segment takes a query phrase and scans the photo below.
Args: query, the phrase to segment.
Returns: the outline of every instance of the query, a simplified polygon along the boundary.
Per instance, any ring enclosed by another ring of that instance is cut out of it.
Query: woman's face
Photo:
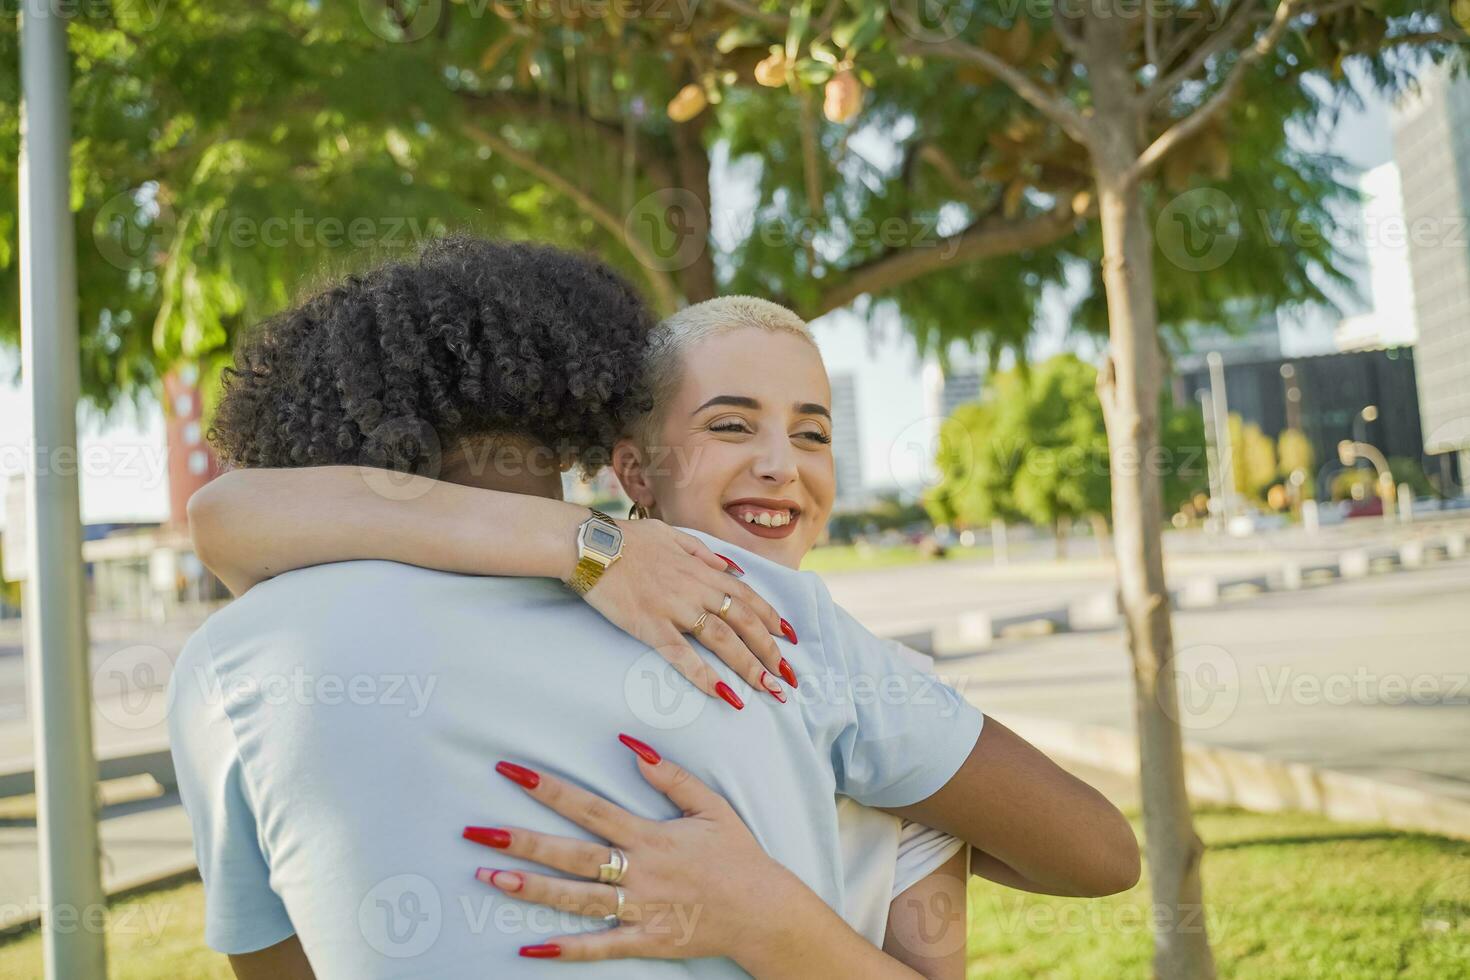
[[[651,513],[668,523],[698,529],[737,544],[768,559],[795,569],[825,527],[834,502],[835,478],[831,444],[830,386],[821,358],[810,343],[794,335],[744,327],[711,337],[686,351],[681,385],[671,404],[665,406],[659,449],[645,455],[646,479],[652,496]]]

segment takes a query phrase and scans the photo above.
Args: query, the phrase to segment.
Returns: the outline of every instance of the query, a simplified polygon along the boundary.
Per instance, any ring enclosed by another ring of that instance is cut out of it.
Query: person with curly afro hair
[[[459,467],[485,465],[491,442],[501,459],[508,445],[518,446],[527,467],[545,478],[574,463],[591,473],[607,460],[614,442],[651,403],[642,367],[653,315],[640,296],[623,278],[600,261],[545,245],[454,237],[433,241],[413,259],[388,263],[345,279],[265,322],[245,337],[224,380],[224,393],[209,436],[225,464],[246,467],[296,467],[354,463],[439,478]]]

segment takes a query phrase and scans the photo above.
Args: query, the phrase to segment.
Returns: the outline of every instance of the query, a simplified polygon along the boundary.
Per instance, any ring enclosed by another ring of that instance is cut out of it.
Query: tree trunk
[[[699,203],[697,212],[688,216],[693,225],[689,232],[700,237],[705,246],[688,266],[677,271],[677,275],[681,293],[686,301],[691,304],[714,298],[718,290],[713,255],[711,196],[709,177],[711,164],[703,141],[705,124],[713,111],[708,110],[691,120],[673,125],[673,138],[677,179],[681,188],[692,193]]]
[[[1154,975],[1165,980],[1208,980],[1216,975],[1205,926],[1200,867],[1203,846],[1194,829],[1185,780],[1175,678],[1172,628],[1162,555],[1162,490],[1160,476],[1147,465],[1157,444],[1160,370],[1153,274],[1154,241],[1138,186],[1122,176],[1136,154],[1131,120],[1109,124],[1100,103],[1098,122],[1108,145],[1093,151],[1104,246],[1103,270],[1110,324],[1110,355],[1098,383],[1110,445],[1115,559],[1134,677],[1146,854],[1153,905],[1155,942]]]
[[[1105,515],[1095,511],[1089,513],[1088,517],[1094,538],[1097,542],[1100,558],[1106,559],[1110,552],[1110,533]]]
[[[1071,521],[1069,517],[1059,516],[1054,519],[1055,558],[1059,560],[1065,560],[1068,553],[1068,539]]]

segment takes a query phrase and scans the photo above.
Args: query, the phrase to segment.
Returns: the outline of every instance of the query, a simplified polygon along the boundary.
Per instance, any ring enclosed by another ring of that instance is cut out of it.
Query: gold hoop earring
[[[635,502],[631,506],[628,517],[629,520],[645,519],[649,517],[648,512],[642,505]]]

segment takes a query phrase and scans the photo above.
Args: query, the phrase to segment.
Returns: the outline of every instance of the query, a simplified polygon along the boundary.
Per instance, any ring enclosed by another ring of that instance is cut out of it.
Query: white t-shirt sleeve
[[[944,832],[930,828],[922,824],[904,820],[901,829],[891,900],[895,900],[905,891],[939,869],[966,845],[963,841]]]
[[[916,669],[895,651],[893,643],[873,635],[834,603],[824,621],[823,643],[847,671],[847,693],[852,703],[847,723],[835,741],[832,758],[839,792],[872,807],[906,806],[928,798],[952,778],[973,749],[983,727],[983,714],[939,678]]]
[[[170,679],[169,735],[181,799],[192,826],[195,854],[205,891],[205,941],[210,947],[224,954],[243,954],[270,947],[296,932],[282,901],[269,884],[270,869],[262,849],[249,786],[236,748],[235,737],[210,660],[207,640],[203,628],[187,644]]]

